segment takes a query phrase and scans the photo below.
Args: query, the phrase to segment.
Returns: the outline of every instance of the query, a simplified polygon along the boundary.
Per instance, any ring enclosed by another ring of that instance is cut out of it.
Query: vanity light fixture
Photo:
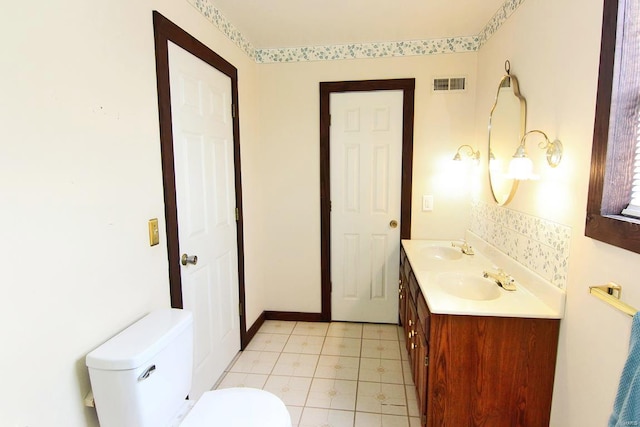
[[[533,173],[533,163],[527,153],[525,146],[525,141],[527,137],[533,133],[541,134],[545,139],[538,144],[539,149],[546,150],[546,155],[547,163],[553,168],[559,165],[562,158],[563,151],[563,147],[559,139],[551,142],[545,133],[539,130],[532,130],[524,134],[517,149],[510,162],[509,166],[508,177],[517,180],[529,180],[540,178]]]
[[[460,146],[459,146],[453,158],[454,161],[461,161],[462,159],[461,155],[461,151],[463,148],[467,148],[467,152],[462,154],[464,154],[472,159],[477,163],[475,164],[479,163],[480,158],[480,154],[479,150],[474,150],[470,145],[464,144]]]

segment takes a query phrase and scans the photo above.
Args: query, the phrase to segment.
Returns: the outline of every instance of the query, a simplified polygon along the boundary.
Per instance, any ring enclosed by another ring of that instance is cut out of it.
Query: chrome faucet
[[[515,281],[513,277],[512,277],[503,270],[499,268],[496,273],[485,271],[483,273],[483,278],[490,278],[494,280],[499,286],[506,290],[511,291],[516,291]]]
[[[458,247],[460,248],[462,253],[466,255],[474,255],[474,252],[472,246],[468,244],[465,240],[462,240],[462,242],[452,242],[451,245],[453,247]]]

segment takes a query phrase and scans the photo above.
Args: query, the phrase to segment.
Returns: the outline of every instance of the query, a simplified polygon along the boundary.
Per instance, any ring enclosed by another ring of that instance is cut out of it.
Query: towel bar
[[[633,316],[637,313],[637,309],[621,301],[620,300],[622,288],[621,286],[610,281],[608,284],[600,286],[591,286],[589,289],[590,294],[609,304],[628,315]]]

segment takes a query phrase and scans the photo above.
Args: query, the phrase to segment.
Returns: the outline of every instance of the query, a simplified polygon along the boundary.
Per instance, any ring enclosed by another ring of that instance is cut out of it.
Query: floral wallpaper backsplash
[[[472,204],[471,215],[471,231],[509,256],[561,289],[566,288],[571,232],[571,228],[564,225],[495,205],[482,202]]]
[[[257,49],[228,20],[213,4],[214,0],[187,0],[190,4],[207,18],[211,23],[244,52],[258,63],[277,63],[311,61],[352,59],[426,55],[477,51],[498,29],[525,0],[506,0],[478,35],[437,39],[383,42],[340,45],[292,47]]]

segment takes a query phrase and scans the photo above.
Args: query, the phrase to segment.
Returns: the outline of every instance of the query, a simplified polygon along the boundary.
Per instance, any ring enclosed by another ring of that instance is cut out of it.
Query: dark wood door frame
[[[153,14],[160,132],[164,195],[171,306],[175,308],[183,308],[180,266],[180,251],[178,237],[178,226],[173,145],[169,71],[168,42],[174,43],[210,65],[231,79],[233,113],[233,133],[236,204],[239,213],[237,223],[238,274],[239,286],[241,349],[245,348],[247,342],[245,310],[244,259],[243,242],[242,197],[240,155],[238,91],[238,73],[234,66],[155,10]]]
[[[330,250],[331,246],[330,199],[330,93],[343,92],[373,91],[388,90],[403,90],[403,96],[402,170],[401,191],[401,226],[400,235],[401,239],[409,239],[411,235],[411,203],[412,181],[413,143],[414,117],[415,78],[406,79],[324,82],[320,83],[320,161],[321,249],[321,317],[323,321],[331,321],[331,275]]]

